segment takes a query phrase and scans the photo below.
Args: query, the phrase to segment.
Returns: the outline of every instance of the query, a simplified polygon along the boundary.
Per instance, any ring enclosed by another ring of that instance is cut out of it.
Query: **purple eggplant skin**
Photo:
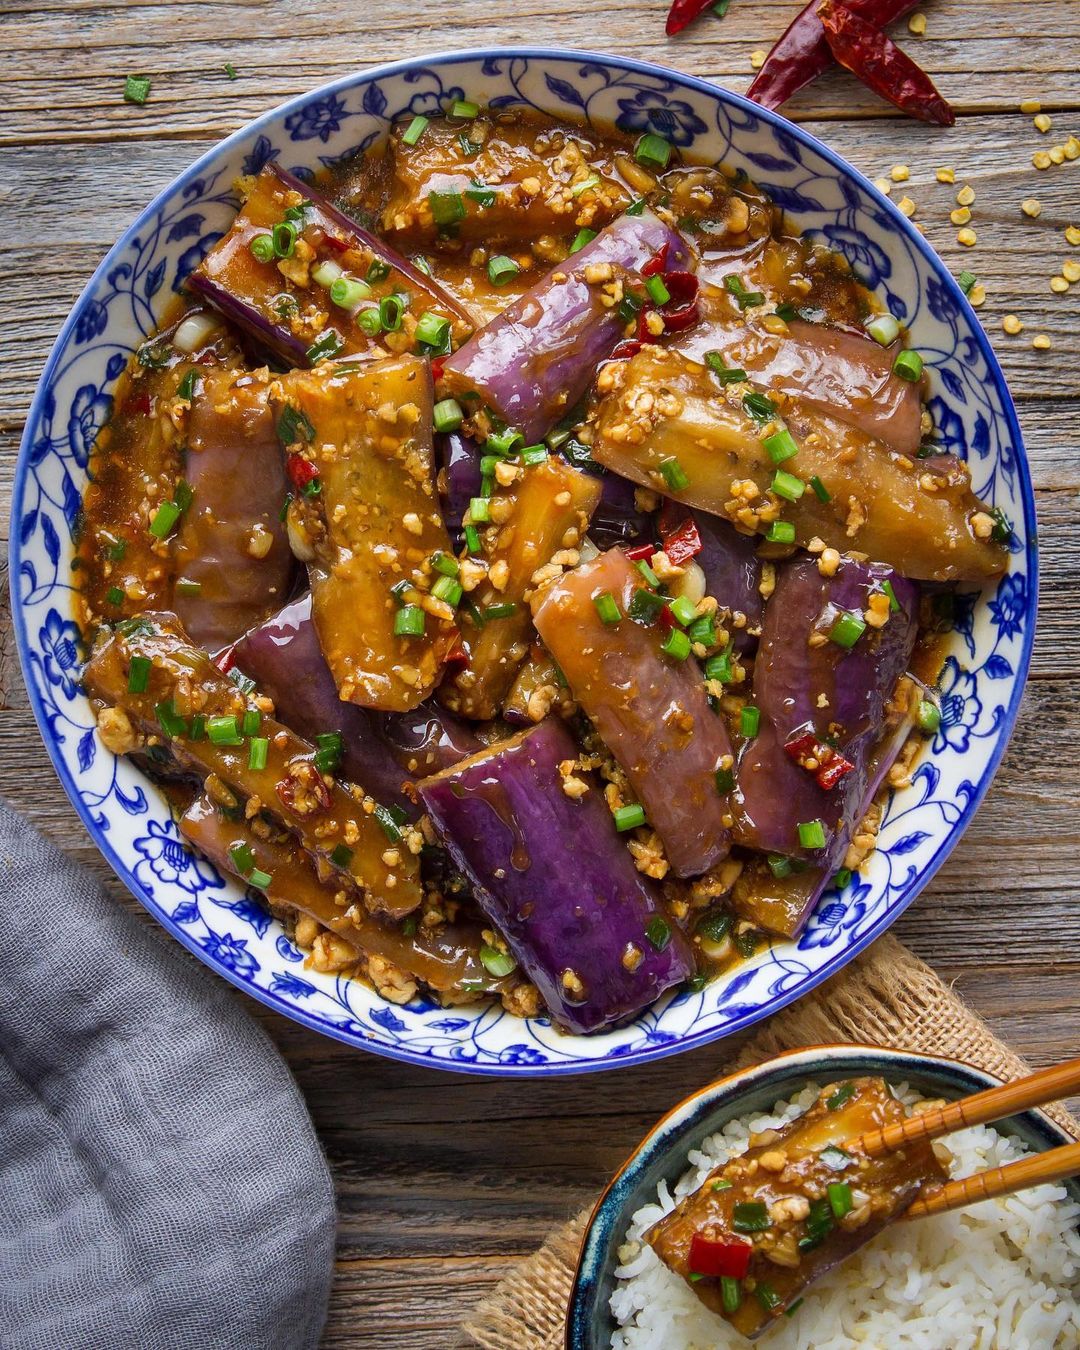
[[[736,841],[749,847],[821,865],[843,850],[865,792],[873,750],[886,728],[886,707],[910,661],[916,636],[919,594],[917,585],[885,565],[844,559],[834,577],[823,576],[814,558],[801,557],[779,567],[775,590],[767,605],[754,672],[752,702],[761,712],[761,730],[742,747],[737,768]],[[828,791],[818,786],[814,774],[795,763],[784,747],[806,732],[832,744],[855,767]],[[880,630],[868,626],[850,649],[818,638],[829,632],[841,610],[862,617],[872,592],[880,592],[888,581],[899,607]],[[809,850],[799,845],[798,824],[821,820],[828,840],[824,850]]]
[[[264,379],[244,373],[208,368],[200,372],[191,403],[184,473],[194,497],[181,518],[173,546],[176,579],[190,584],[174,587],[174,609],[193,641],[210,652],[218,651],[276,610],[291,592],[295,566],[280,513],[288,491],[283,459]]]
[[[410,712],[381,714],[340,700],[330,671],[323,656],[312,621],[310,593],[305,593],[246,635],[232,649],[232,663],[255,681],[260,691],[273,699],[278,717],[297,733],[311,739],[321,733],[341,731],[343,739],[342,775],[361,786],[382,805],[400,807],[412,821],[421,814],[405,785],[438,771],[474,752],[482,744],[463,723],[433,704],[423,704]]]
[[[746,615],[746,625],[742,628],[731,627],[734,649],[742,655],[756,648],[764,610],[764,600],[760,590],[761,576],[761,561],[757,555],[757,537],[742,534],[726,521],[700,511],[692,514],[703,546],[695,559],[705,574],[706,594],[715,597],[722,608]]]
[[[463,520],[471,499],[481,496],[482,480],[479,450],[472,439],[456,432],[436,435],[435,444],[438,466],[438,484],[444,522],[456,547],[460,547],[463,536]]]
[[[444,845],[473,888],[474,897],[543,998],[555,1022],[571,1033],[588,1034],[624,1021],[694,973],[694,961],[685,935],[665,918],[653,885],[635,868],[596,783],[578,800],[564,793],[559,763],[577,758],[578,748],[559,718],[549,718],[537,726],[504,741],[419,784],[419,794]]]
[[[440,395],[460,398],[470,411],[478,402],[524,435],[526,443],[537,442],[586,393],[599,363],[609,356],[627,327],[614,308],[603,304],[603,283],[588,283],[584,271],[594,264],[610,263],[615,275],[635,273],[666,246],[668,270],[687,269],[691,262],[690,251],[680,235],[647,210],[636,216],[622,215],[604,229],[590,243],[564,261],[444,361]]]
[[[605,473],[602,479],[601,499],[590,522],[589,537],[602,552],[614,547],[630,547],[654,535],[651,515],[638,509],[635,496],[637,485],[615,473]]]

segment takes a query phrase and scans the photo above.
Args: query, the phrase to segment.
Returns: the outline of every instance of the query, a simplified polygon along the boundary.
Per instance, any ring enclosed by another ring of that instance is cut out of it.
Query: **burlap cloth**
[[[989,1027],[923,962],[892,937],[885,937],[833,979],[768,1022],[734,1059],[731,1069],[757,1064],[783,1051],[820,1043],[858,1042],[936,1054],[967,1061],[1006,1080],[1026,1073],[1026,1064],[990,1031]],[[564,1317],[581,1241],[590,1210],[585,1210],[554,1232],[536,1253],[522,1261],[475,1310],[463,1326],[464,1344],[476,1344],[488,1350],[560,1350],[563,1344]],[[1078,1138],[1080,1126],[1062,1107],[1052,1105],[1047,1112]]]

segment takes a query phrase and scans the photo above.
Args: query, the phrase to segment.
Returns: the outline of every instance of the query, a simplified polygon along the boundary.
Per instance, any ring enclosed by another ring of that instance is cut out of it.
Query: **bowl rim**
[[[951,854],[992,783],[1013,731],[1029,673],[1039,589],[1038,554],[1034,494],[1024,441],[1012,396],[988,337],[962,289],[935,250],[898,209],[865,175],[802,126],[722,86],[658,63],[585,49],[538,45],[462,48],[404,58],[347,74],[280,103],[216,141],[158,192],[113,243],[72,305],[45,362],[28,411],[13,476],[11,520],[21,517],[34,435],[63,350],[88,298],[121,254],[164,201],[246,139],[317,100],[421,67],[445,67],[492,59],[592,63],[665,80],[745,112],[782,131],[824,159],[837,174],[855,181],[917,252],[966,317],[1001,403],[1001,410],[1016,456],[1026,538],[1029,623],[1018,659],[1012,693],[993,748],[976,787],[920,878],[880,919],[797,986],[726,1027],[708,1029],[619,1056],[535,1065],[476,1064],[423,1058],[401,1046],[371,1042],[328,1024],[269,990],[254,987],[218,961],[166,914],[154,910],[151,917],[211,970],[269,1008],[342,1043],[419,1067],[493,1077],[541,1077],[601,1072],[650,1062],[736,1035],[814,990],[878,938],[913,902]],[[59,781],[96,848],[133,896],[147,908],[147,899],[134,874],[93,821],[48,729],[46,713],[34,685],[27,677],[31,645],[17,591],[21,545],[19,530],[11,529],[9,543],[9,593],[20,668],[38,730]]]
[[[837,1061],[871,1058],[881,1061],[883,1069],[916,1061],[967,1081],[973,1092],[1000,1085],[1007,1080],[964,1059],[896,1047],[878,1046],[861,1042],[816,1043],[783,1051],[763,1061],[730,1072],[692,1092],[668,1109],[636,1144],[602,1190],[589,1215],[582,1236],[571,1285],[564,1325],[564,1350],[579,1350],[588,1345],[587,1309],[585,1303],[587,1261],[598,1254],[590,1251],[598,1225],[607,1218],[606,1209],[615,1187],[634,1172],[654,1146],[663,1142],[676,1117],[688,1109],[692,1114],[664,1145],[665,1156],[686,1149],[686,1135],[697,1123],[693,1108],[705,1106],[709,1100],[730,1093],[736,1086],[741,1091],[752,1090],[756,1079],[764,1079],[809,1060],[805,1070],[808,1076],[815,1073],[815,1063],[827,1058]],[[1039,1107],[1011,1113],[1015,1117],[1029,1121],[1047,1138],[1047,1147],[1075,1142],[1069,1132]],[[614,1217],[604,1227],[616,1227]]]

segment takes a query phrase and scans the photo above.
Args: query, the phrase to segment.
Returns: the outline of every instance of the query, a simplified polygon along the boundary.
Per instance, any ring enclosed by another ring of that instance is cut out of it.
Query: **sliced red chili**
[[[667,270],[668,259],[670,248],[670,242],[665,242],[654,256],[640,268],[640,275],[647,277],[665,274]]]
[[[819,786],[826,791],[832,788],[847,774],[853,771],[855,765],[833,747],[822,741],[811,732],[807,732],[785,743],[785,751],[800,767],[813,774]]]
[[[625,549],[625,556],[632,561],[649,560],[656,551],[656,547],[653,543],[649,542],[636,545]]]
[[[611,359],[625,359],[631,357],[641,350],[643,343],[638,338],[622,340],[614,349],[611,354]]]
[[[308,759],[291,762],[287,767],[286,776],[275,785],[276,793],[285,808],[298,817],[303,818],[329,811],[331,804],[330,792],[314,765]]]
[[[468,653],[462,641],[460,631],[456,630],[453,644],[445,658],[445,664],[450,667],[460,669],[468,666],[469,662]]]
[[[665,552],[674,565],[681,565],[702,551],[702,541],[692,513],[680,504],[666,498],[659,519],[659,529]]]
[[[660,334],[653,334],[648,326],[648,314],[659,312],[651,309],[643,309],[638,316],[636,332],[636,337],[639,347],[643,344],[655,344],[659,339]]]
[[[125,399],[122,409],[123,413],[128,415],[139,414],[149,414],[151,410],[151,401],[149,393],[144,390],[135,394],[131,394]]]
[[[658,625],[665,633],[670,631],[677,626],[677,621],[669,605],[665,605],[660,611],[657,619]]]
[[[834,0],[823,0],[818,9],[828,44],[836,60],[855,75],[869,88],[911,116],[931,124],[949,126],[955,123],[955,113],[936,88],[929,76],[880,29]]]
[[[310,483],[318,477],[318,470],[312,462],[299,454],[294,453],[287,456],[286,468],[289,479],[296,491],[300,492]]]
[[[433,381],[437,382],[441,380],[443,375],[445,357],[435,357],[431,359],[430,365]]]
[[[695,275],[686,271],[676,270],[665,274],[664,281],[671,298],[665,305],[661,312],[666,330],[672,332],[682,331],[697,322],[699,315],[696,301],[699,289],[699,281]]]
[[[711,1239],[699,1233],[694,1233],[691,1239],[688,1266],[692,1274],[714,1277],[744,1278],[748,1271],[753,1248],[751,1243],[732,1239]]]
[[[330,233],[325,233],[323,241],[334,249],[340,252],[346,251],[354,245],[348,240],[344,240]]]

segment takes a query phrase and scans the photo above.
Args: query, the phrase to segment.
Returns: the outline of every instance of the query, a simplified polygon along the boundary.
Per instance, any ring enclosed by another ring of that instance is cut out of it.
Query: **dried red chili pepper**
[[[455,630],[455,634],[452,646],[444,659],[444,664],[448,667],[459,669],[469,666],[469,659],[467,651],[463,644],[459,630]]]
[[[657,253],[646,263],[640,268],[640,275],[647,277],[665,273],[667,269],[669,251],[670,247],[669,243],[665,242]]]
[[[665,29],[668,36],[672,36],[683,30],[690,23],[715,4],[717,0],[673,0],[666,22]]]
[[[632,561],[649,560],[657,550],[656,545],[651,542],[647,542],[633,546],[624,550],[626,557]]]
[[[437,383],[442,379],[445,359],[445,357],[433,357],[430,362],[431,373],[433,381]]]
[[[683,505],[666,498],[659,519],[659,530],[665,553],[673,564],[681,565],[701,551],[703,544],[693,516]]]
[[[747,96],[766,108],[775,109],[824,72],[834,61],[817,8],[821,0],[810,0],[771,49],[764,64],[747,91]],[[849,9],[881,28],[914,9],[920,0],[851,0]]]
[[[125,415],[144,414],[149,414],[151,410],[151,401],[149,393],[144,390],[136,394],[129,395],[125,400],[122,406],[122,411]]]
[[[825,790],[833,788],[847,774],[854,770],[855,765],[833,747],[821,741],[812,733],[806,733],[785,743],[784,750],[800,767],[814,774],[819,787]]]
[[[293,453],[286,458],[286,472],[296,492],[301,492],[310,483],[318,477],[318,471],[313,463],[300,454]]]
[[[696,275],[685,271],[671,271],[664,274],[664,281],[671,298],[665,305],[661,311],[666,331],[673,332],[682,331],[696,323],[699,316],[697,302],[699,287],[699,281]]]
[[[613,350],[611,354],[611,359],[626,359],[636,354],[641,348],[643,343],[640,339],[635,338],[621,341]]]
[[[954,125],[955,113],[936,88],[928,75],[882,31],[844,6],[829,0],[823,0],[818,9],[828,44],[836,60],[855,75],[869,88],[905,112],[922,121],[941,126]]]

